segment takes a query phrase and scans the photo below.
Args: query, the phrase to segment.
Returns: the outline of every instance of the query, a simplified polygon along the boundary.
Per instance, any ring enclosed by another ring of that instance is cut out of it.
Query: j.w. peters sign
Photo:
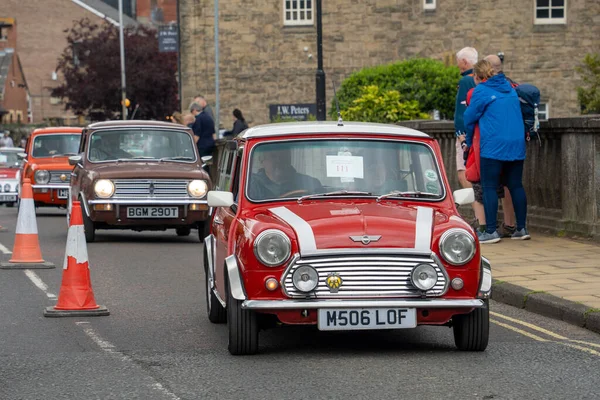
[[[285,119],[295,119],[299,121],[306,121],[311,114],[314,118],[316,114],[316,104],[269,104],[269,114],[270,120]]]

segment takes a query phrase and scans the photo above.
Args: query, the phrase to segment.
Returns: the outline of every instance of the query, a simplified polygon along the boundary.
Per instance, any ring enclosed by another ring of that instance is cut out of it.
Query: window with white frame
[[[423,9],[426,10],[435,10],[436,8],[436,0],[423,0]]]
[[[535,18],[534,20],[535,24],[566,24],[566,6],[567,0],[534,0],[535,11]]]
[[[314,20],[314,0],[283,0],[284,10],[284,25],[312,25]]]
[[[540,103],[538,106],[538,120],[547,120],[549,117],[549,107],[548,103]]]

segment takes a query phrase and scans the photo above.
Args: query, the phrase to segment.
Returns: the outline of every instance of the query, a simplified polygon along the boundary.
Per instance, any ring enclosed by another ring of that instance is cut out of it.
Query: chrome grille
[[[439,296],[446,292],[448,281],[447,276],[445,272],[432,256],[414,255],[394,255],[356,255],[324,256],[296,259],[286,271],[283,281],[285,290],[290,297],[304,297],[308,295],[296,289],[292,282],[292,275],[296,268],[303,265],[309,265],[315,268],[319,275],[319,282],[317,288],[309,295],[314,298],[382,297],[421,297],[421,291],[412,285],[410,277],[412,270],[419,264],[430,264],[436,269],[438,277],[436,285],[425,294],[429,296]],[[332,293],[326,285],[326,279],[330,273],[337,273],[343,280],[342,284],[336,293]]]
[[[50,184],[63,184],[68,187],[70,180],[72,171],[68,170],[70,171],[49,171],[50,175],[49,185]],[[63,173],[66,177],[66,181],[62,181],[60,178]]]
[[[149,180],[139,179],[121,179],[113,181],[115,185],[115,193],[113,198],[121,199],[125,198],[129,199],[146,198],[190,198],[187,190],[187,186],[190,181],[181,179],[176,180],[158,179]]]

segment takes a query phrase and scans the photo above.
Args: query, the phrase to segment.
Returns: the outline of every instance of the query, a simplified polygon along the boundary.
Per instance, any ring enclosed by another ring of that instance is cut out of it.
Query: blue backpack
[[[538,133],[539,129],[538,106],[540,103],[540,90],[535,86],[531,84],[513,84],[512,85],[518,95],[520,102],[522,115],[525,128],[525,135],[526,141],[530,141],[533,138],[537,138],[541,146],[541,140]]]

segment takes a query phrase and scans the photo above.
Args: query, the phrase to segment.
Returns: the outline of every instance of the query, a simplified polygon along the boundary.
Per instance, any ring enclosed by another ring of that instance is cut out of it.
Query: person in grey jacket
[[[241,132],[248,128],[248,125],[245,120],[241,111],[237,108],[233,110],[233,115],[236,119],[233,126],[232,130],[226,131],[224,133],[224,138],[231,138],[237,136]]]
[[[194,99],[193,102],[199,104],[201,107],[203,112],[209,116],[213,122],[215,121],[214,114],[211,107],[208,104],[205,98],[201,95],[197,95]]]

